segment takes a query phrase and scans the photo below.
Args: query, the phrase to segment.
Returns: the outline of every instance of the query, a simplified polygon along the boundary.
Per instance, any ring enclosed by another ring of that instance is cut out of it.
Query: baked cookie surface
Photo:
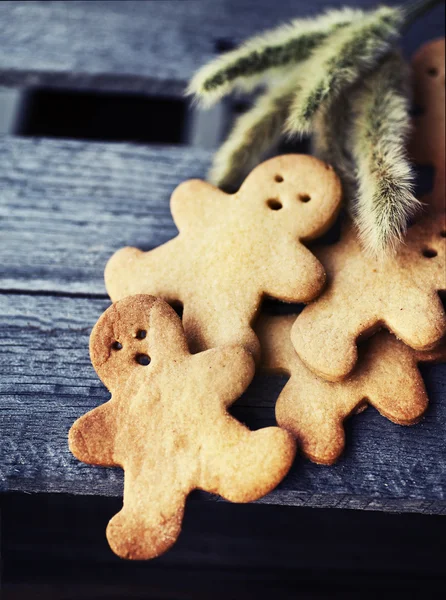
[[[295,452],[295,442],[290,434],[275,426],[252,432],[227,413],[227,409],[246,389],[254,375],[254,361],[243,347],[227,346],[190,355],[180,319],[168,304],[151,296],[139,295],[117,302],[102,315],[91,334],[90,350],[93,366],[112,395],[111,399],[78,419],[69,431],[69,447],[78,460],[95,465],[121,466],[125,470],[123,508],[108,524],[107,537],[112,549],[121,557],[135,559],[152,558],[166,551],[176,540],[180,532],[186,496],[194,489],[199,488],[236,502],[248,502],[265,495],[279,483],[291,466]]]
[[[331,167],[312,157],[301,155],[283,155],[265,162],[252,171],[236,194],[229,195],[200,180],[190,180],[180,185],[171,197],[171,212],[180,233],[176,238],[147,253],[133,248],[120,249],[108,262],[105,272],[106,288],[113,301],[138,293],[148,293],[162,298],[171,304],[183,303],[183,322],[190,347],[193,352],[230,343],[242,344],[258,358],[259,344],[251,326],[257,314],[263,296],[270,296],[288,302],[309,302],[321,292],[325,282],[325,273],[321,264],[302,242],[308,242],[323,234],[334,222],[341,203],[341,187],[338,179]]]
[[[316,301],[306,307],[297,318],[291,333],[292,341],[297,352],[306,365],[317,374],[330,381],[341,381],[353,370],[357,360],[357,342],[359,337],[368,336],[384,326],[414,350],[428,350],[434,347],[446,333],[446,317],[438,292],[446,291],[446,228],[444,214],[426,216],[408,230],[404,243],[398,248],[398,253],[380,261],[364,253],[352,224],[348,223],[338,243],[314,251],[326,269],[328,281],[326,289]]]
[[[364,409],[370,403],[384,416],[399,425],[410,425],[419,421],[427,408],[428,400],[424,384],[417,364],[423,362],[446,362],[446,341],[430,352],[414,351],[386,331],[379,332],[364,344],[358,364],[348,378],[340,382],[329,382],[317,376],[298,358],[290,339],[290,332],[295,319],[294,315],[278,316],[261,315],[256,328],[262,347],[262,367],[269,372],[284,373],[290,376],[276,403],[276,416],[278,424],[288,430],[295,436],[304,455],[314,462],[322,464],[332,464],[338,459],[344,448],[345,438],[343,422],[349,416]]]

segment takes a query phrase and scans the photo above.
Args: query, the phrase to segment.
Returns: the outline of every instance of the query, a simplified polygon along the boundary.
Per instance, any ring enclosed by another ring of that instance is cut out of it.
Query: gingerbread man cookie
[[[369,336],[383,325],[414,350],[430,350],[438,343],[446,332],[446,317],[438,292],[446,290],[446,227],[444,218],[438,215],[424,218],[409,229],[405,241],[396,254],[380,261],[363,253],[352,223],[348,223],[340,241],[334,245],[314,250],[326,269],[328,280],[327,288],[315,302],[306,307],[297,318],[291,333],[293,344],[300,357],[312,371],[330,381],[338,381],[347,377],[354,367],[357,359],[357,338]]]
[[[174,192],[171,199],[172,216],[180,232],[176,238],[149,252],[142,252],[134,248],[123,248],[110,259],[105,271],[106,287],[113,301],[138,293],[147,293],[161,297],[170,303],[180,302],[184,305],[183,323],[190,346],[193,352],[230,343],[242,344],[257,357],[259,350],[258,341],[251,327],[264,294],[288,302],[309,302],[321,292],[325,281],[323,266],[303,244],[323,234],[336,218],[341,199],[340,183],[332,168],[313,157],[301,155],[284,155],[272,159],[255,168],[235,195],[229,195],[200,180],[190,180],[180,185]]]
[[[333,464],[342,453],[345,439],[343,423],[348,416],[359,411],[368,404],[373,405],[381,414],[397,424],[406,425],[414,424],[422,417],[428,403],[425,387],[417,366],[419,362],[440,362],[446,360],[446,342],[429,352],[414,351],[386,331],[379,332],[368,341],[364,349],[364,353],[356,368],[345,381],[334,383],[321,379],[306,367],[295,352],[290,339],[290,333],[295,317],[291,315],[270,317],[261,315],[256,328],[262,346],[262,367],[271,372],[282,372],[291,376],[276,402],[276,417],[279,425],[292,433],[297,439],[304,454],[314,462],[322,464]]]
[[[414,117],[414,132],[410,146],[411,155],[418,164],[434,166],[435,170],[434,187],[429,197],[422,199],[437,210],[444,212],[445,208],[445,40],[441,39],[423,45],[413,58],[412,63],[415,103],[422,110],[421,114]]]
[[[444,207],[444,181],[440,182],[444,161],[444,66],[439,65],[440,44],[424,46],[415,60],[415,70],[426,69],[428,63],[438,70],[438,80],[426,96],[429,110],[426,114],[427,123],[419,120],[415,134],[421,155],[437,166],[436,190],[429,200],[429,214],[421,218],[417,224],[408,229],[404,245],[399,246],[397,254],[379,261],[363,253],[352,224],[348,222],[340,242],[333,246],[313,251],[325,267],[329,281],[325,292],[299,315],[292,330],[292,341],[301,359],[317,374],[331,381],[338,381],[348,376],[357,361],[356,341],[362,336],[367,336],[383,326],[391,330],[397,337],[416,350],[428,350],[434,347],[446,332],[446,318],[438,293],[446,290],[446,231]],[[438,103],[440,79],[443,86],[443,117]],[[435,138],[430,137],[435,128]]]
[[[111,548],[121,557],[139,559],[155,557],[168,549],[176,540],[179,534],[187,495],[196,488],[219,494],[230,501],[245,502],[255,500],[272,490],[286,474],[292,463],[295,452],[295,442],[290,434],[274,426],[252,432],[228,414],[226,410],[245,390],[255,373],[252,356],[243,347],[225,346],[194,355],[190,355],[180,319],[164,301],[147,295],[138,295],[113,304],[101,317],[92,332],[90,346],[92,363],[99,376],[112,394],[111,400],[78,419],[69,432],[69,447],[78,460],[97,465],[120,465],[125,471],[123,508],[108,524],[107,535]]]

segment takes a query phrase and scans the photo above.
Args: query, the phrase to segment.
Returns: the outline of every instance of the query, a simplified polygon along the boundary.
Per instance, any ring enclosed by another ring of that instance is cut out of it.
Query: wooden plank
[[[107,299],[59,297],[2,293],[0,297],[0,326],[2,333],[0,344],[0,487],[1,491],[56,492],[114,496],[122,494],[122,472],[118,469],[108,469],[88,466],[75,460],[68,451],[66,438],[69,427],[77,417],[106,400],[109,396],[92,369],[88,355],[88,338],[91,327],[108,304]],[[332,467],[317,466],[301,458],[297,459],[292,471],[280,487],[264,499],[263,503],[446,514],[446,451],[444,441],[446,422],[446,364],[425,369],[431,404],[425,419],[414,427],[399,427],[381,417],[371,408],[349,422],[347,428],[347,450],[338,464]],[[274,423],[274,402],[286,379],[258,376],[248,392],[236,404],[232,413],[254,429]],[[200,492],[196,497],[198,501],[209,496]]]
[[[185,1],[141,2],[136,1],[30,2],[5,1],[0,3],[0,34],[0,85],[15,86],[48,86],[171,95],[180,95],[193,72],[212,57],[228,43],[236,44],[254,34],[277,25],[291,18],[313,15],[329,7],[338,7],[345,3],[338,0],[314,0],[310,3],[280,2],[272,3],[268,0],[214,0],[210,2],[189,0]],[[423,41],[444,35],[444,4],[422,18],[406,35],[403,42],[406,53],[411,54]],[[356,0],[355,6],[367,8],[376,6],[376,0]]]
[[[146,147],[123,144],[102,144],[56,140],[23,139],[0,136],[0,235],[3,242],[0,246],[0,290],[41,290],[65,293],[105,294],[103,271],[106,262],[113,252],[122,246],[131,245],[147,249],[157,246],[174,236],[177,231],[170,214],[169,198],[176,185],[188,178],[205,176],[211,154],[206,151],[181,147]]]

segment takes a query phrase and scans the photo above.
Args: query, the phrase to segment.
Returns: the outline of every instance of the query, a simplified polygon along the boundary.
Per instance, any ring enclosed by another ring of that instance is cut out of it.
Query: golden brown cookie
[[[445,39],[440,39],[423,45],[413,58],[412,63],[414,94],[415,103],[422,113],[414,117],[414,132],[410,146],[410,152],[416,163],[423,165],[432,165],[435,169],[434,188],[429,197],[422,199],[439,211],[445,211]]]
[[[312,157],[301,155],[284,155],[272,159],[255,168],[235,195],[229,195],[200,180],[190,180],[180,185],[174,192],[171,199],[172,216],[180,232],[176,238],[149,252],[142,252],[134,248],[123,248],[110,259],[105,271],[106,287],[113,301],[138,293],[148,293],[161,297],[170,303],[180,302],[184,305],[183,322],[191,350],[197,351],[230,343],[242,344],[257,357],[259,350],[258,341],[251,327],[264,294],[288,302],[309,302],[321,292],[325,281],[324,269],[315,257],[303,244],[323,234],[333,222],[340,206],[341,190],[339,181],[331,167]]]
[[[444,99],[444,39],[424,46],[413,59],[418,101],[427,111],[415,121],[413,153],[417,162],[433,164],[436,168],[435,188],[430,197],[422,199],[428,206],[429,213],[424,215],[417,224],[409,229],[404,244],[399,247],[397,254],[378,261],[362,252],[352,224],[347,223],[340,242],[333,246],[314,251],[326,269],[328,284],[323,294],[300,314],[292,330],[292,341],[301,359],[317,374],[331,381],[338,381],[348,376],[357,360],[356,342],[359,338],[368,336],[383,325],[416,351],[432,349],[446,333],[446,317],[437,292],[446,290],[446,232],[444,204],[444,162],[445,158]]]
[[[368,403],[374,406],[381,414],[397,424],[408,425],[415,423],[420,419],[427,407],[428,400],[423,381],[417,366],[419,362],[446,361],[446,342],[429,352],[414,351],[386,331],[379,332],[368,341],[357,367],[345,381],[334,383],[328,382],[320,378],[307,368],[297,355],[290,340],[290,332],[295,319],[293,315],[271,317],[262,315],[259,319],[256,329],[262,348],[262,367],[269,371],[287,373],[290,378],[279,396],[276,406],[277,423],[292,433],[297,439],[303,453],[314,462],[322,464],[331,464],[337,460],[344,448],[344,433],[343,422],[350,415],[359,411]]]
[[[242,347],[226,346],[193,355],[189,353],[180,318],[164,301],[147,295],[137,295],[114,304],[102,315],[91,334],[90,350],[93,367],[112,394],[111,400],[84,415],[74,423],[69,434],[70,449],[79,460],[96,465],[120,465],[125,472],[123,509],[111,519],[107,529],[107,537],[113,551],[123,558],[142,559],[154,557],[166,551],[176,540],[180,532],[186,496],[193,490],[199,488],[219,495],[233,502],[248,502],[265,495],[279,483],[291,466],[295,452],[295,442],[290,434],[276,427],[271,427],[252,432],[228,414],[226,409],[244,392],[255,372],[252,356]]]
[[[354,367],[357,359],[357,340],[369,336],[381,327],[387,328],[414,350],[428,350],[433,348],[446,333],[446,317],[438,292],[446,289],[446,228],[444,214],[425,217],[408,230],[405,242],[394,256],[390,256],[380,261],[365,254],[362,250],[353,226],[348,223],[339,242],[332,246],[324,247],[314,251],[326,269],[328,281],[326,289],[318,299],[303,310],[296,320],[291,335],[295,349],[306,365],[318,375],[330,381],[339,381],[347,377]]]

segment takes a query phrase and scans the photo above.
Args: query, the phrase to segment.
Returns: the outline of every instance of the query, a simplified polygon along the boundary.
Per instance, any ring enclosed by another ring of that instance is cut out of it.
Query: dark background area
[[[121,507],[121,499],[83,496],[8,494],[1,497],[2,521],[3,600],[44,598],[50,600],[145,598],[165,600],[194,600],[330,598],[433,598],[444,595],[446,520],[441,516],[387,514],[363,511],[317,509],[255,504],[233,505],[223,502],[198,502],[191,495],[186,509],[183,530],[177,543],[166,555],[147,562],[126,562],[113,555],[107,544],[104,533],[107,522]]]

